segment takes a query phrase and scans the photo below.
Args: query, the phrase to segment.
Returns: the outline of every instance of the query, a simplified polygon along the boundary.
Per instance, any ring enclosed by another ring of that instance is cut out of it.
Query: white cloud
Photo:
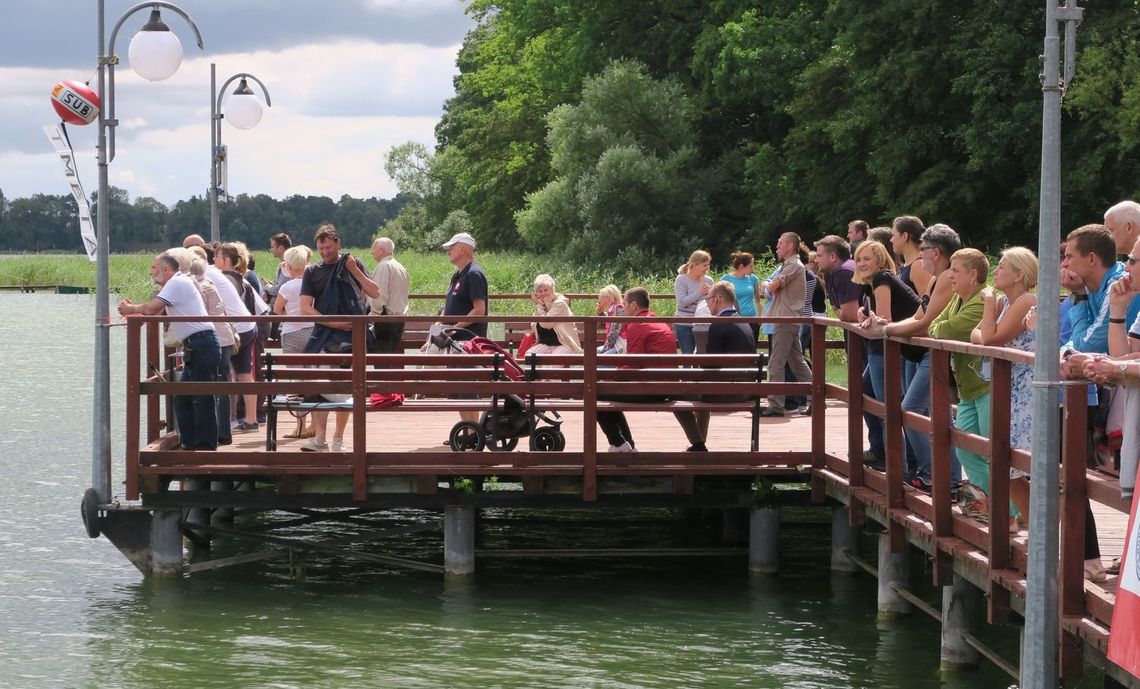
[[[458,0],[363,0],[363,7],[368,11],[385,14],[390,13],[418,16],[429,15],[442,11],[453,9]]]
[[[257,127],[245,132],[222,126],[223,143],[229,146],[230,193],[266,193],[275,197],[301,194],[393,197],[397,190],[383,171],[383,156],[391,146],[411,139],[431,145],[444,100],[451,96],[458,44],[443,48],[398,44],[377,45],[359,39],[330,43],[301,45],[278,51],[203,56],[190,46],[178,74],[163,83],[145,82],[124,65],[117,70],[117,157],[110,167],[112,183],[126,189],[132,198],[146,194],[168,204],[206,192],[209,181],[210,106],[209,65],[217,62],[218,86],[232,74],[246,71],[259,77],[269,89],[273,104]],[[49,87],[61,78],[90,78],[77,69],[0,68],[0,117],[13,125],[0,132],[0,187],[8,198],[44,193],[67,194],[61,168],[40,128],[55,121],[49,102]],[[94,153],[97,130],[93,127],[69,127],[82,178],[90,192],[96,185]]]

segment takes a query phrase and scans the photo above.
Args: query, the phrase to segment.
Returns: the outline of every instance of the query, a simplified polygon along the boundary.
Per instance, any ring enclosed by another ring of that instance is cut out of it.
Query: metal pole
[[[91,484],[101,504],[109,502],[111,491],[110,402],[109,303],[109,196],[107,131],[108,125],[104,113],[108,105],[105,101],[99,111],[97,155],[98,178],[96,231],[97,235],[95,315],[95,338],[93,370],[92,473]],[[109,56],[105,54],[105,21],[104,0],[98,0],[98,85],[100,98],[104,98]]]
[[[1033,417],[1035,421],[1032,444],[1030,514],[1024,654],[1021,669],[1021,688],[1026,689],[1055,689],[1058,684],[1059,605],[1058,593],[1059,426],[1056,422],[1059,406],[1059,357],[1054,354],[1059,337],[1059,285],[1060,205],[1060,172],[1061,103],[1065,83],[1062,79],[1058,21],[1080,21],[1080,11],[1072,0],[1063,9],[1056,6],[1056,0],[1046,0],[1046,28],[1042,79],[1043,99],[1038,258],[1040,263],[1038,290],[1039,299],[1037,340],[1041,345],[1034,366]],[[1066,54],[1066,76],[1072,75],[1074,55]],[[1083,394],[1083,388],[1073,387],[1069,394]]]
[[[114,115],[114,66],[118,59],[114,55],[115,38],[126,18],[141,10],[161,7],[169,9],[183,17],[192,29],[199,49],[204,46],[197,26],[185,11],[169,2],[158,0],[137,4],[121,15],[113,27],[108,41],[106,33],[105,0],[97,0],[98,42],[98,93],[102,102],[98,117],[97,161],[98,175],[96,226],[96,244],[95,339],[93,369],[92,452],[92,489],[96,493],[98,505],[109,503],[111,495],[110,382],[110,347],[109,343],[110,309],[109,269],[110,201],[108,166],[114,155],[114,128],[118,123]]]
[[[219,164],[218,151],[220,144],[219,115],[217,107],[216,86],[216,65],[212,62],[210,67],[211,105],[211,174],[210,191],[211,225],[210,238],[211,242],[220,242],[220,225],[218,191],[219,177]]]

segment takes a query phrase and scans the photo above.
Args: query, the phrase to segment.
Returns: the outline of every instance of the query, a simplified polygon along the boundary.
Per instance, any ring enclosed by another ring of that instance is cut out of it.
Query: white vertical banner
[[[65,176],[78,207],[81,238],[89,260],[96,261],[97,243],[89,207],[79,179],[73,152],[61,129],[57,124],[42,128],[61,158],[64,166]]]

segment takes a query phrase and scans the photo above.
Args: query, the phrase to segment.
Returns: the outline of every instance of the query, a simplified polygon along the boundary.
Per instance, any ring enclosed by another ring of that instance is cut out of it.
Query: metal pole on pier
[[[150,10],[150,18],[131,40],[132,67],[148,80],[160,80],[172,74],[181,62],[181,45],[162,21],[159,8],[168,9],[184,18],[193,30],[199,49],[203,44],[197,26],[181,8],[161,0],[136,4],[119,17],[107,39],[104,0],[98,0],[98,82],[101,105],[98,116],[97,168],[98,172],[97,206],[96,305],[94,359],[93,364],[92,467],[91,488],[85,493],[82,507],[89,534],[96,537],[99,532],[94,520],[98,506],[108,504],[111,496],[110,381],[110,300],[109,277],[110,194],[108,168],[115,155],[115,90],[114,68],[119,59],[115,52],[115,40],[124,21],[139,11]]]
[[[1075,31],[1083,13],[1074,0],[1066,0],[1065,6],[1058,6],[1055,0],[1046,0],[1046,27],[1042,78],[1043,100],[1038,259],[1040,263],[1038,288],[1039,302],[1037,329],[1038,353],[1034,366],[1033,415],[1034,423],[1032,447],[1029,541],[1024,652],[1021,665],[1021,688],[1026,689],[1055,689],[1058,684],[1059,606],[1058,592],[1059,427],[1056,422],[1059,406],[1059,358],[1056,354],[1059,335],[1059,285],[1061,107],[1064,90],[1075,71]],[[1059,22],[1065,22],[1064,71],[1062,76]]]

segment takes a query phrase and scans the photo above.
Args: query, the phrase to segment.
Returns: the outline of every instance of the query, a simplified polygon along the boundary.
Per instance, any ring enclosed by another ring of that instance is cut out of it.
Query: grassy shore
[[[611,271],[602,266],[591,268],[556,266],[539,254],[480,252],[477,259],[487,275],[492,294],[529,293],[536,275],[547,272],[555,278],[559,292],[596,294],[603,285],[614,283],[622,289],[636,285],[645,286],[652,293],[672,293],[676,269],[664,265],[660,271],[637,274]],[[49,256],[23,255],[3,257],[0,261],[0,286],[48,285],[68,285],[95,288],[95,264],[80,256]],[[148,272],[153,256],[149,254],[114,254],[110,263],[110,283],[117,294],[135,301],[149,297],[152,289]],[[446,291],[453,269],[442,253],[422,254],[400,251],[398,258],[408,270],[412,280],[412,292],[422,294],[441,294]],[[254,255],[258,276],[271,277],[275,272],[276,262],[267,251],[256,251]],[[503,313],[511,303],[510,312],[529,313],[530,305],[523,301],[503,303]],[[360,258],[370,270],[374,264],[367,249],[352,249],[352,253]],[[573,305],[575,313],[588,314],[594,303],[576,299]],[[425,313],[431,313],[438,305],[420,301]],[[758,267],[757,273],[766,275],[770,267]],[[662,310],[662,315],[672,314],[672,304]],[[714,275],[724,274],[725,270],[717,270]]]

